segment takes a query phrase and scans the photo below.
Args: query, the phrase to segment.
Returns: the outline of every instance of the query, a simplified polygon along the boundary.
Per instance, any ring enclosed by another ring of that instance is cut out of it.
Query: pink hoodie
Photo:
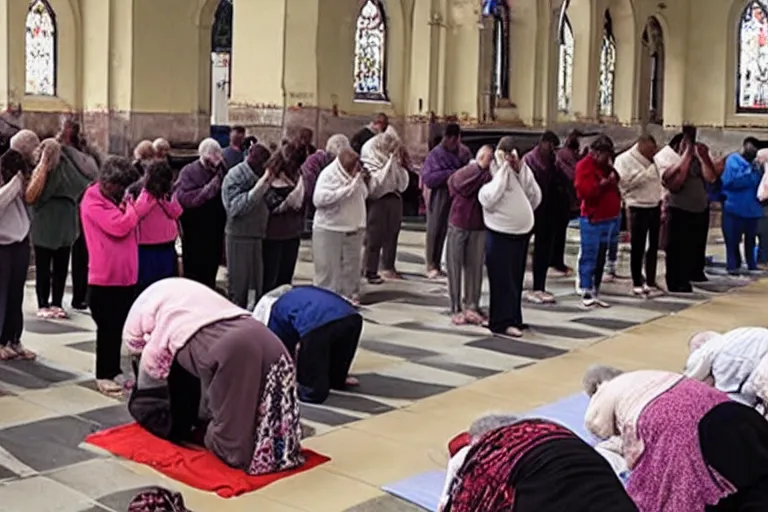
[[[140,218],[151,208],[146,198],[139,197],[136,203],[127,202],[119,207],[101,193],[99,184],[95,183],[87,188],[80,205],[80,212],[83,230],[89,254],[88,284],[99,286],[132,286],[138,282],[138,253],[137,226]]]
[[[177,223],[184,210],[174,196],[170,201],[166,200],[158,200],[153,196],[149,194],[146,190],[142,190],[137,201],[146,201],[149,206],[149,210],[141,216],[138,226],[138,245],[153,245],[170,243],[175,241],[178,235]]]

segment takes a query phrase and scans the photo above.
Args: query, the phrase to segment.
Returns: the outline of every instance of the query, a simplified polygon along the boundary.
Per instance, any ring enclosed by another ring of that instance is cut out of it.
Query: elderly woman
[[[156,159],[168,160],[170,155],[171,149],[171,145],[166,139],[162,138],[156,138],[152,143],[153,148],[155,155]]]
[[[35,247],[36,289],[38,305],[38,316],[42,318],[68,318],[62,306],[65,284],[68,273],[71,248],[79,234],[78,216],[77,212],[80,196],[89,184],[91,180],[77,168],[68,157],[62,155],[60,144],[51,138],[41,143],[39,163],[33,174],[25,195],[26,200],[32,207],[32,221],[31,236]]]
[[[14,150],[21,154],[29,168],[32,169],[36,166],[36,151],[40,144],[40,140],[36,133],[30,130],[25,129],[21,130],[11,137],[10,142],[10,149]]]
[[[745,327],[732,330],[723,334],[710,331],[698,333],[689,340],[690,353],[685,369],[685,376],[713,385],[717,389],[727,394],[734,400],[752,407],[760,406],[764,408],[768,397],[768,389],[762,385],[768,377],[763,369],[768,363],[768,329],[757,327]]]
[[[143,140],[138,143],[133,152],[134,160],[133,165],[137,174],[137,179],[145,176],[147,169],[150,164],[156,157],[156,153],[152,142],[148,140]]]
[[[267,230],[268,210],[264,196],[273,177],[269,169],[265,170],[265,164],[270,156],[268,150],[260,145],[254,145],[250,149],[244,162],[234,165],[223,179],[221,196],[227,217],[225,229],[229,293],[230,299],[240,307],[247,308],[249,300],[249,292],[254,291],[256,301],[262,295],[263,278],[262,243]]]
[[[254,310],[253,317],[268,326],[281,340],[290,354],[296,354],[300,400],[311,403],[321,403],[326,400],[331,389],[343,389],[347,386],[357,385],[357,380],[348,375],[359,341],[363,324],[361,315],[343,298],[328,290],[312,286],[293,287],[285,285],[270,292],[262,298]]]
[[[482,511],[507,512],[590,512],[594,511],[637,512],[637,508],[627,494],[607,461],[573,432],[553,422],[542,419],[517,419],[506,415],[494,416],[478,419],[470,429],[471,442],[467,449],[464,461],[455,461],[459,468],[453,477],[442,508],[443,512],[478,512]]]
[[[224,232],[227,216],[222,200],[221,187],[226,169],[224,165],[221,147],[216,140],[209,138],[201,142],[198,149],[199,159],[185,166],[181,171],[175,186],[175,194],[184,211],[180,219],[182,230],[182,262],[185,276],[214,289],[219,266],[221,262],[224,242]]]
[[[254,475],[283,471],[304,463],[300,450],[301,432],[294,365],[280,340],[263,325],[251,318],[249,312],[232,304],[214,291],[196,282],[181,278],[172,278],[155,283],[139,296],[129,313],[123,335],[128,350],[139,357],[137,383],[129,402],[129,410],[138,423],[159,437],[179,443],[189,440],[195,427],[201,426],[206,447],[228,465]]]
[[[365,250],[365,276],[370,284],[381,284],[383,280],[379,273],[379,265],[381,261],[383,276],[388,279],[397,279],[397,273],[395,268],[397,245],[403,214],[402,194],[408,188],[409,174],[403,163],[404,150],[398,136],[388,133],[381,133],[368,140],[363,146],[360,154],[363,167],[371,176],[367,209],[367,218]]]
[[[104,394],[113,395],[122,393],[123,382],[120,361],[121,334],[123,325],[134,299],[139,272],[139,255],[137,229],[140,219],[145,216],[153,205],[148,194],[142,195],[134,202],[130,197],[126,200],[126,190],[133,182],[134,170],[127,159],[119,157],[109,157],[102,166],[98,181],[86,190],[80,208],[83,230],[90,257],[88,277],[91,313],[96,326],[96,377],[99,390]]]
[[[30,360],[35,358],[35,354],[24,348],[21,342],[23,327],[23,307],[24,290],[30,254],[29,234],[30,228],[30,219],[24,199],[24,192],[29,176],[29,169],[23,155],[20,152],[10,149],[0,157],[0,361],[18,358]]]
[[[513,137],[503,137],[499,142],[491,172],[494,178],[478,190],[478,199],[483,209],[483,215],[486,227],[486,262],[490,291],[489,328],[495,335],[521,337],[524,327],[521,304],[524,275],[530,238],[534,223],[534,212],[541,200],[541,191],[531,170],[519,160]]]
[[[362,242],[366,221],[366,201],[368,194],[369,173],[361,169],[358,155],[350,149],[344,149],[339,155],[318,177],[313,196],[313,201],[316,208],[313,225],[312,247],[315,270],[315,284],[332,291],[355,303],[359,303],[359,296]]]
[[[330,137],[326,143],[325,150],[319,150],[307,158],[301,167],[301,174],[304,185],[305,195],[305,204],[308,215],[314,215],[315,209],[312,201],[316,183],[321,171],[330,165],[344,149],[351,149],[350,142],[346,135],[340,134],[335,134]]]
[[[768,510],[768,423],[753,409],[728,399],[727,395],[709,386],[675,373],[648,370],[625,373],[601,365],[589,369],[584,379],[584,386],[591,399],[585,418],[587,428],[597,437],[608,440],[603,446],[612,448],[623,455],[631,472],[627,489],[641,512]]]

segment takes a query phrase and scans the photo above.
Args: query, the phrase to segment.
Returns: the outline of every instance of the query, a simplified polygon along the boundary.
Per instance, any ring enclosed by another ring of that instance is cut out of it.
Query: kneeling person
[[[253,317],[269,327],[282,341],[289,353],[296,357],[297,373],[300,400],[311,403],[321,403],[326,400],[331,389],[340,389],[358,384],[356,379],[349,377],[348,373],[355,354],[362,330],[362,317],[346,299],[326,289],[313,286],[294,287],[286,285],[271,291],[261,299],[254,310]]]

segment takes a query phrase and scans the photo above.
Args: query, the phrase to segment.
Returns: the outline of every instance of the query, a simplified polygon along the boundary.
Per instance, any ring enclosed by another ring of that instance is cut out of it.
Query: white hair
[[[170,144],[166,139],[162,138],[158,138],[154,140],[152,144],[155,151],[159,151],[165,149],[170,150],[171,148]]]
[[[520,420],[516,415],[505,413],[494,413],[490,414],[487,414],[475,420],[470,426],[468,430],[468,433],[472,442],[476,441],[485,434],[491,431],[516,423]]]
[[[21,130],[11,137],[10,142],[10,148],[21,153],[26,158],[31,158],[34,152],[40,144],[40,140],[36,133],[27,129]]]
[[[478,160],[485,153],[490,153],[493,157],[495,151],[492,145],[482,145],[478,150],[475,156],[475,159]]]
[[[199,144],[198,148],[198,152],[201,159],[208,156],[221,153],[222,149],[219,143],[215,139],[211,138],[206,138]]]
[[[702,346],[710,340],[720,335],[721,334],[714,331],[703,331],[694,334],[689,341],[689,351],[692,353]]]
[[[335,134],[330,137],[326,143],[325,150],[328,153],[332,155],[337,156],[345,149],[351,149],[351,145],[349,140],[347,136],[342,134]]]
[[[582,381],[584,389],[588,396],[593,396],[596,392],[599,386],[605,382],[609,381],[625,372],[615,368],[603,365],[592,365],[587,370]]]

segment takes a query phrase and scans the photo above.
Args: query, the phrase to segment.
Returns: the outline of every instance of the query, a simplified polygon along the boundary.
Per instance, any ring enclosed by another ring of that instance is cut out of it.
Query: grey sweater
[[[265,238],[269,213],[264,198],[264,194],[268,188],[264,174],[258,176],[247,162],[243,162],[230,169],[222,181],[222,199],[227,215],[227,219],[225,231],[228,236],[251,238]]]

